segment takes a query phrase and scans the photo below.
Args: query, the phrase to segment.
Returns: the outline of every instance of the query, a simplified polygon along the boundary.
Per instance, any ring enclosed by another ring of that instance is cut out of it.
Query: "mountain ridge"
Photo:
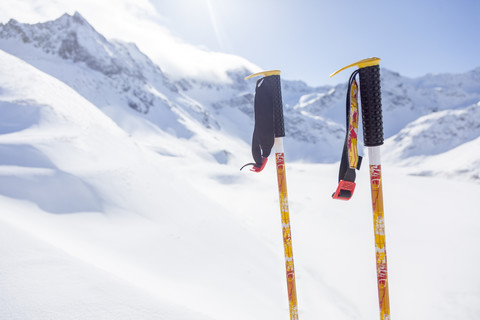
[[[252,136],[248,129],[253,128],[253,81],[244,81],[245,77],[254,71],[241,66],[225,71],[230,79],[229,83],[218,83],[190,78],[172,79],[134,44],[107,39],[97,32],[79,13],[71,15],[65,14],[55,20],[36,24],[23,24],[13,20],[0,25],[0,48],[24,60],[45,72],[65,82],[98,107],[130,134],[135,134],[141,125],[132,126],[132,116],[153,130],[152,134],[159,130],[183,139],[201,135],[210,136],[209,141],[222,140],[225,134],[240,137],[247,146]],[[289,146],[291,159],[318,162],[334,162],[339,160],[344,137],[346,85],[311,87],[301,80],[282,80],[282,89],[285,115],[286,141]],[[400,132],[422,116],[447,110],[458,110],[473,106],[480,100],[480,67],[463,74],[431,74],[417,78],[402,77],[399,73],[381,68],[381,79],[385,138],[396,137],[391,141],[398,141]],[[210,152],[233,154],[233,150],[221,143]],[[432,149],[432,155],[450,150],[444,144]],[[387,159],[393,159],[394,151],[386,147]],[[456,146],[467,141],[456,141]],[[203,145],[207,150],[212,147]]]

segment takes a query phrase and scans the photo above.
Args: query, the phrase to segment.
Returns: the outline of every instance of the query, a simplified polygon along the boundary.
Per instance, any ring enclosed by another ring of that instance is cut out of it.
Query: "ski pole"
[[[288,298],[289,304],[290,320],[298,320],[298,311],[294,265],[288,199],[286,180],[285,155],[283,143],[283,138],[285,135],[280,75],[280,70],[274,70],[257,73],[249,76],[244,79],[248,79],[257,76],[264,76],[257,81],[254,106],[255,110],[255,127],[252,142],[252,153],[256,162],[250,164],[254,166],[251,171],[258,172],[262,171],[265,166],[273,144],[275,145],[275,154],[282,228],[285,260]]]
[[[388,282],[384,214],[382,180],[380,154],[380,147],[383,143],[383,127],[380,84],[380,77],[379,58],[370,58],[356,62],[341,69],[333,73],[330,77],[350,67],[357,66],[358,70],[353,73],[348,85],[350,90],[350,82],[356,75],[358,73],[360,77],[360,87],[361,103],[364,143],[368,150],[371,192],[372,205],[374,221],[374,227],[378,292],[380,315],[380,320],[390,320],[390,312]]]

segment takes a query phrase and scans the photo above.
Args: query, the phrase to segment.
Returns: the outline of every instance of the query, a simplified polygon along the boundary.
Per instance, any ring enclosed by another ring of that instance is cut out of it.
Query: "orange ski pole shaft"
[[[256,76],[264,76],[257,81],[257,89],[256,93],[268,91],[265,95],[262,95],[263,99],[257,99],[266,105],[262,106],[266,108],[271,108],[272,114],[269,114],[269,119],[265,123],[273,124],[273,134],[269,137],[274,140],[275,150],[276,166],[282,227],[285,260],[286,272],[287,288],[289,304],[290,320],[298,320],[298,311],[295,276],[292,245],[287,188],[286,177],[285,154],[283,144],[283,138],[285,135],[283,111],[283,106],[281,90],[280,73],[279,69],[257,73],[252,75],[246,79]],[[266,158],[263,158],[263,162],[256,163],[252,171],[256,172],[260,172],[266,164]]]
[[[363,127],[364,133],[364,144],[368,149],[371,192],[374,227],[376,259],[377,277],[377,281],[380,315],[380,320],[390,320],[390,315],[389,294],[385,232],[383,197],[381,165],[380,152],[380,147],[383,143],[383,127],[381,97],[380,86],[380,77],[379,58],[376,65],[364,67],[359,69]]]
[[[389,292],[387,266],[387,257],[385,235],[384,213],[383,202],[382,177],[381,168],[379,146],[375,147],[368,147],[370,176],[372,206],[374,222],[375,245],[377,276],[378,298],[379,298],[380,318],[382,320],[390,320]]]
[[[382,180],[380,154],[380,147],[383,143],[383,131],[382,108],[381,102],[379,58],[370,58],[356,62],[341,69],[333,73],[331,77],[341,71],[353,66],[357,66],[360,77],[360,88],[361,104],[364,139],[364,143],[368,150],[369,158],[370,179],[375,241],[377,281],[380,315],[380,320],[390,320],[389,290],[388,283],[387,260],[383,200]],[[350,197],[353,192],[352,187],[350,191]],[[355,77],[355,73],[351,76]]]
[[[287,287],[288,297],[289,301],[290,319],[294,320],[298,319],[298,311],[295,276],[291,231],[290,224],[288,198],[286,180],[285,159],[283,145],[283,138],[275,138],[275,147],[276,165],[278,184],[280,209],[281,215],[283,239],[286,271]]]

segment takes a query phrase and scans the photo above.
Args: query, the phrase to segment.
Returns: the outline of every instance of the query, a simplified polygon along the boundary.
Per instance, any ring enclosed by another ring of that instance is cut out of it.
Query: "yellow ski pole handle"
[[[380,320],[390,320],[389,290],[388,283],[387,260],[385,233],[382,180],[380,154],[380,147],[383,143],[383,125],[381,100],[379,58],[370,58],[355,62],[331,74],[330,78],[341,71],[351,67],[357,66],[360,77],[360,87],[362,118],[364,137],[364,143],[368,150],[369,156],[370,181],[371,189],[372,206],[374,221],[375,249],[376,253],[377,282],[379,302],[380,316]]]
[[[246,77],[245,76],[245,80],[249,79],[253,77],[260,76],[265,76],[263,77],[274,75],[280,75],[281,73],[281,71],[279,70],[272,70],[268,71],[264,71],[253,74]]]
[[[346,66],[332,73],[330,76],[331,77],[335,76],[337,74],[342,71],[351,67],[357,66],[359,69],[371,66],[379,65],[380,59],[381,58],[371,57],[373,58],[369,58],[361,60]]]

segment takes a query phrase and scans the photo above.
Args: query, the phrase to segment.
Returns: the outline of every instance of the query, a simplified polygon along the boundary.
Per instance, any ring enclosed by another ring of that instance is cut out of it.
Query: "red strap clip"
[[[264,157],[262,157],[263,161],[262,165],[260,166],[262,167],[257,167],[256,165],[252,166],[254,167],[250,169],[250,171],[257,172],[257,173],[262,171],[265,167],[268,160],[268,158]]]
[[[333,199],[346,200],[344,201],[349,200],[352,196],[356,185],[355,182],[340,180],[339,184],[336,191],[335,192],[332,196]]]

